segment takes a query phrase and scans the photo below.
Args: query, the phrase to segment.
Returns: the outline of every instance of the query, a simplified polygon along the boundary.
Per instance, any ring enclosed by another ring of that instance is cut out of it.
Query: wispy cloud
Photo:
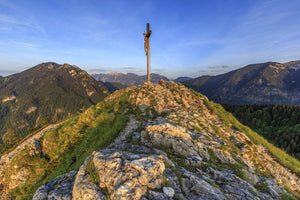
[[[209,69],[226,69],[231,67],[226,65],[222,65],[220,66],[208,66]]]
[[[125,67],[122,69],[129,70],[136,70],[138,68],[132,67]]]
[[[0,6],[6,7],[8,9],[17,10],[18,9],[16,5],[11,2],[13,1],[4,0],[0,0]]]
[[[39,47],[39,45],[33,43],[25,42],[17,41],[13,41],[11,42],[17,46],[20,46],[27,49],[32,50],[37,50]]]
[[[157,72],[164,72],[166,70],[162,68],[153,68],[152,71]]]
[[[109,70],[101,68],[95,68],[93,69],[89,69],[87,70],[90,74],[95,73],[104,73],[109,72]]]
[[[16,21],[15,17],[6,15],[0,14],[0,23],[7,24],[17,24],[17,19]]]
[[[19,17],[8,15],[0,14],[0,29],[3,30],[21,29],[25,31],[30,31],[34,30],[40,32],[45,32],[44,28],[34,19],[26,16]]]
[[[102,17],[97,16],[93,16],[89,15],[91,16],[81,16],[81,19],[87,23],[91,25],[107,25],[109,24],[109,20]]]
[[[23,7],[19,6],[17,3],[13,3],[12,1],[1,0],[0,3],[0,9],[7,11],[0,14],[0,29],[3,30],[20,29],[25,30],[29,32],[33,30],[40,32],[45,32],[45,30],[34,16],[32,12],[25,11]]]
[[[135,67],[130,67],[126,66],[128,67],[123,67],[122,69],[128,73],[138,73],[146,71],[139,68]]]
[[[113,67],[109,66],[111,67],[102,67],[104,66],[97,68],[92,68],[87,70],[90,74],[95,73],[107,73],[112,72],[129,73],[140,73],[145,71],[146,70],[142,70],[136,67],[127,67],[129,66],[123,67],[116,67],[118,66]]]

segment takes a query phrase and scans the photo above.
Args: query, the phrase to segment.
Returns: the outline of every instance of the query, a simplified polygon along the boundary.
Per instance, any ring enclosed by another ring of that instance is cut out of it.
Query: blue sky
[[[294,0],[134,0],[25,0],[0,0],[0,74],[5,75],[24,70],[43,62],[53,61],[60,64],[67,63],[77,66],[91,73],[106,73],[115,71],[124,73],[131,72],[139,74],[146,74],[146,58],[144,50],[144,39],[142,34],[146,28],[146,23],[149,22],[152,33],[150,38],[151,52],[151,72],[163,74],[170,78],[181,76],[189,76],[196,77],[209,74],[218,74],[242,67],[248,64],[271,61],[284,62],[300,59],[300,0]]]

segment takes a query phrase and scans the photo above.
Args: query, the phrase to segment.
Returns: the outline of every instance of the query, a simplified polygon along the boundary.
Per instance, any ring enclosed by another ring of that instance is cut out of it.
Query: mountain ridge
[[[90,75],[98,81],[105,82],[112,82],[116,83],[117,82],[127,86],[135,86],[144,84],[144,82],[147,82],[147,75],[143,75],[141,76],[134,73],[127,73],[125,74],[117,72],[109,72],[111,73],[103,74],[105,73],[95,74]],[[167,81],[170,80],[166,77],[159,74],[153,73],[151,73],[151,82],[153,83],[157,83],[162,79]]]
[[[254,132],[239,123],[231,114],[226,112],[221,106],[210,101],[205,96],[187,88],[181,84],[172,82],[160,81],[159,84],[148,84],[130,87],[115,92],[96,105],[89,108],[78,116],[60,125],[57,129],[45,133],[41,139],[35,141],[13,157],[4,160],[0,159],[0,163],[4,163],[6,173],[0,173],[2,190],[19,199],[31,196],[34,200],[50,198],[81,199],[165,199],[272,199],[291,198],[300,193],[300,182],[299,178],[300,168],[299,162],[273,146]],[[296,193],[290,193],[286,188]],[[31,190],[31,195],[25,192]]]
[[[184,85],[204,94],[214,101],[219,103],[238,104],[255,104],[253,103],[266,104],[271,103],[300,105],[300,84],[299,80],[300,70],[300,60],[288,62],[283,64],[275,62],[270,62],[255,64],[251,64],[239,69],[228,72],[224,74],[213,76],[204,76],[183,82]]]

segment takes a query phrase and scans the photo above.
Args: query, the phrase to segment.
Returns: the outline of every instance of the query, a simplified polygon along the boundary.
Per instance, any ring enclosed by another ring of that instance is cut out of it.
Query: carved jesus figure
[[[144,48],[146,55],[148,55],[149,47],[149,36],[148,38],[146,33],[143,33],[145,42],[144,47]]]

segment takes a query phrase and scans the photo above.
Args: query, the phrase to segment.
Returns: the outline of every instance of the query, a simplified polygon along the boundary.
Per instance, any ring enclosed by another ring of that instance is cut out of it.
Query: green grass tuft
[[[86,164],[87,172],[90,180],[94,183],[98,185],[100,184],[100,179],[94,165],[93,161],[93,157],[91,157],[87,160]]]
[[[257,183],[254,187],[259,191],[265,193],[269,192],[269,190],[267,186],[267,183],[261,182]]]
[[[281,197],[282,200],[295,200],[297,199],[287,194],[282,194]]]

